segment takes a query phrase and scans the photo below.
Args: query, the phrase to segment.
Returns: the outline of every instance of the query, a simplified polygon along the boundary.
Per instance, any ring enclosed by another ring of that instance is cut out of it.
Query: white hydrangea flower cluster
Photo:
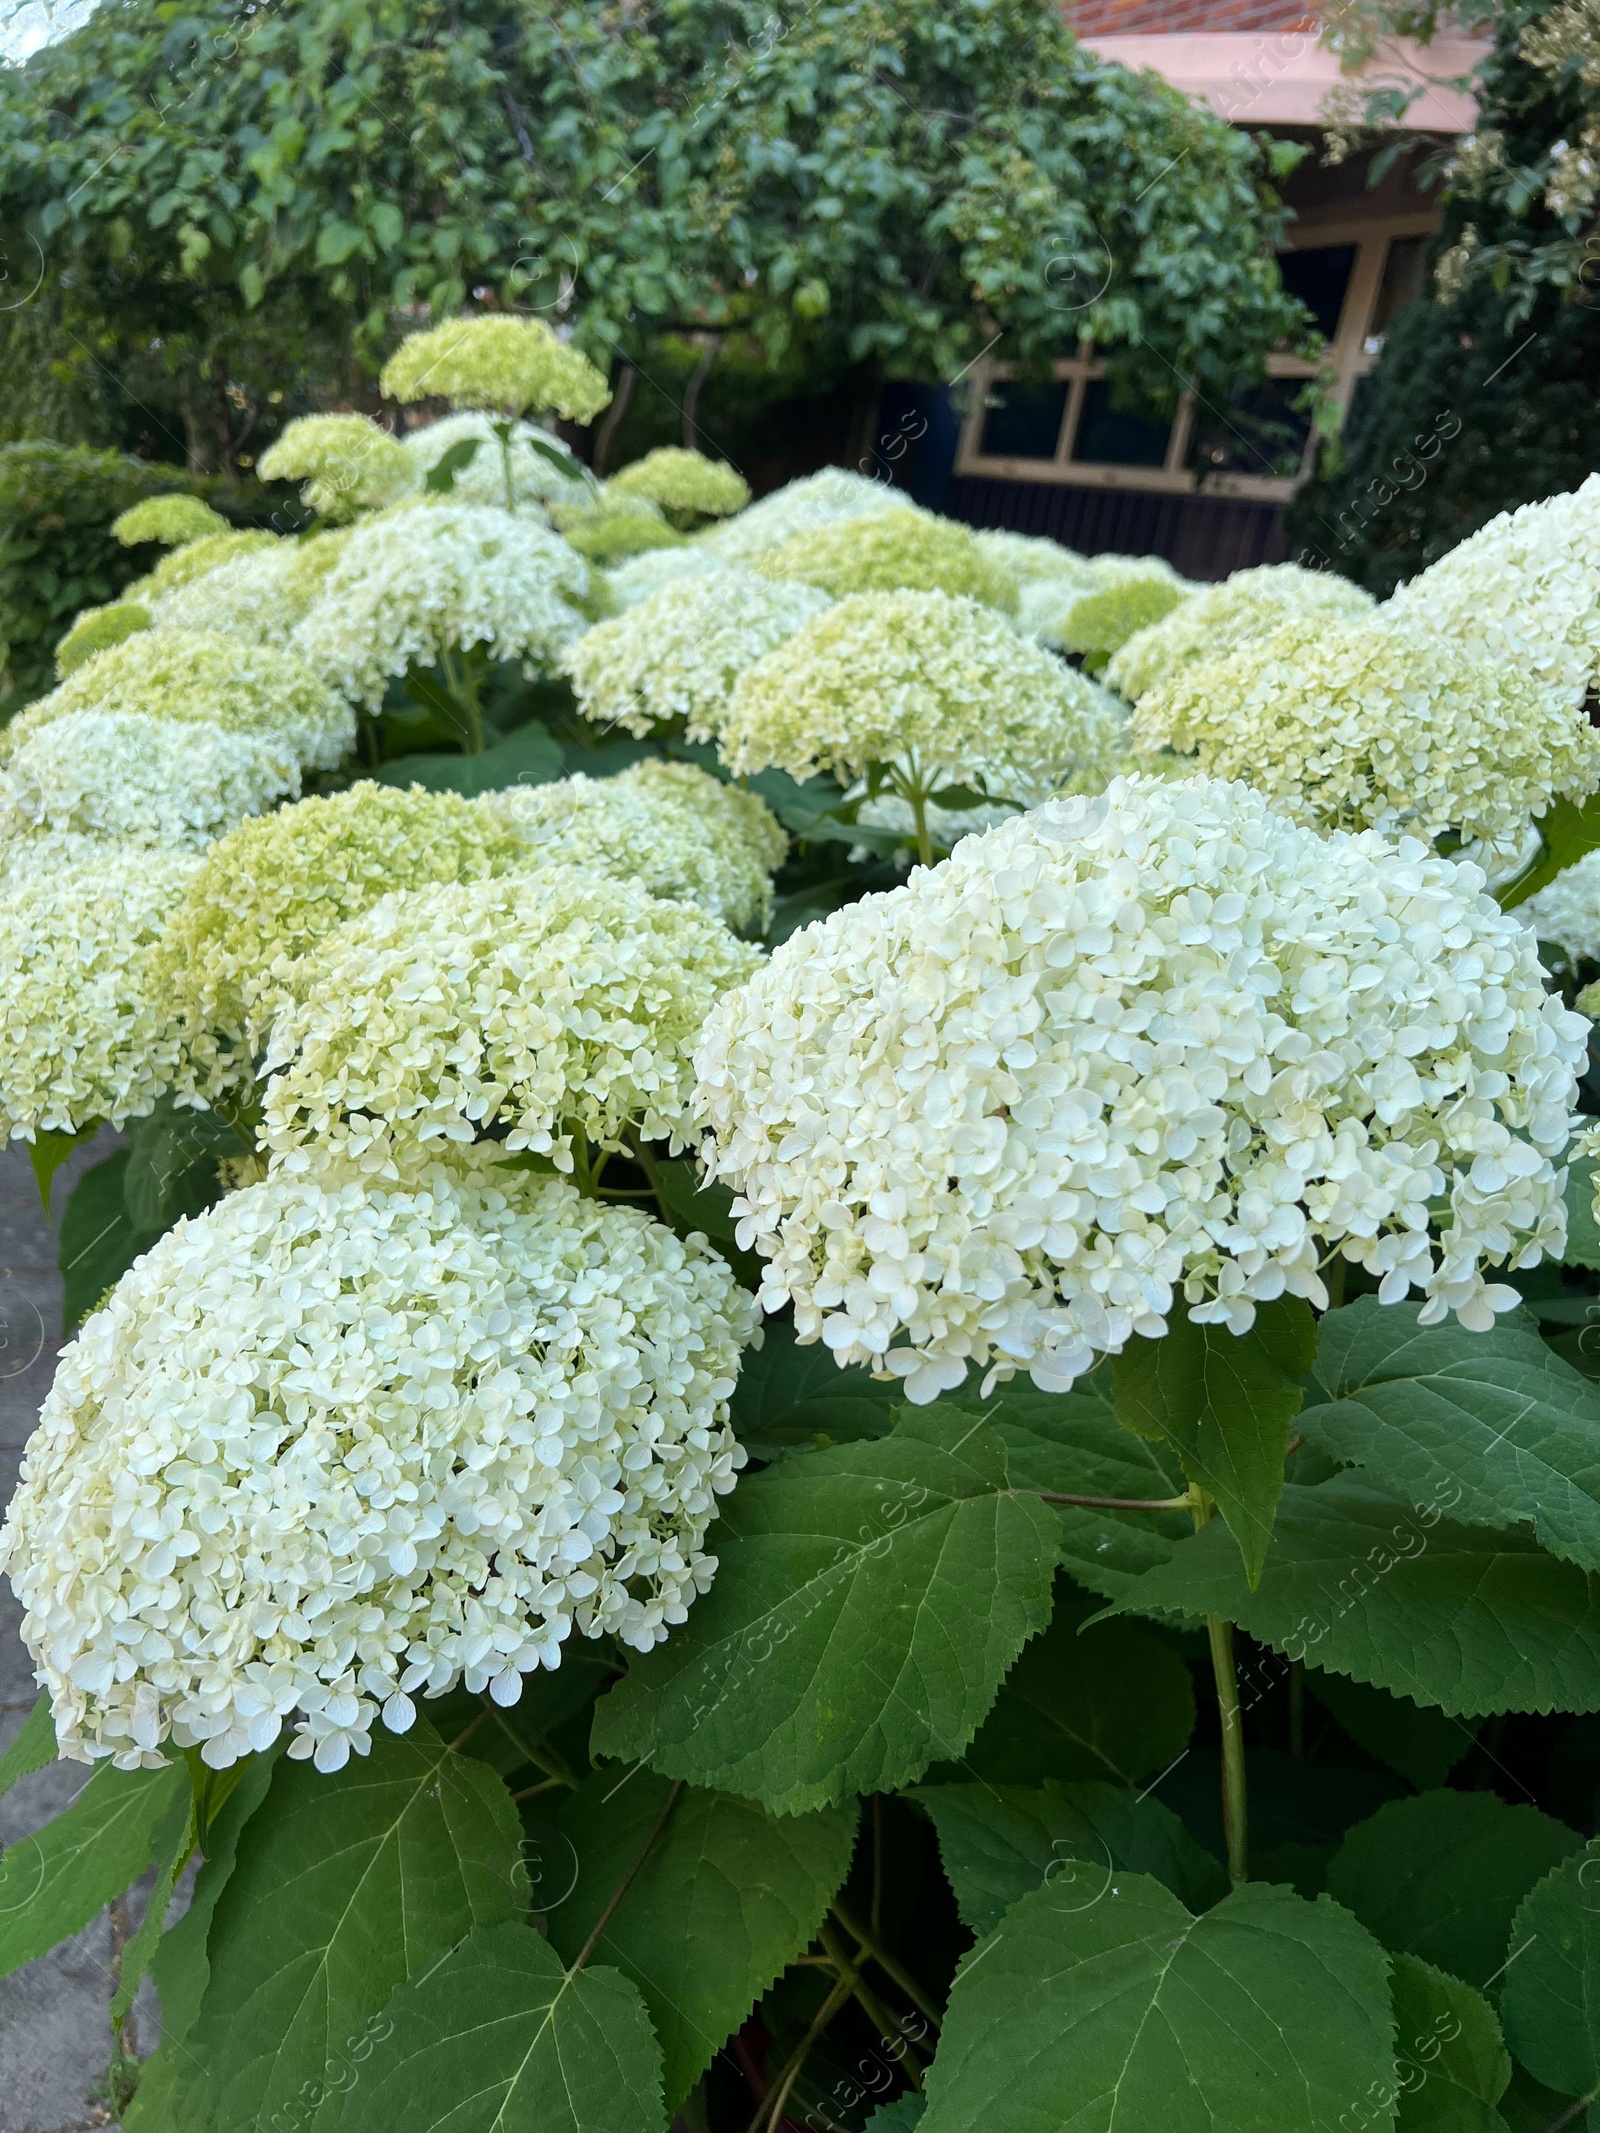
[[[620,615],[597,624],[571,645],[561,664],[573,684],[581,713],[593,722],[645,736],[669,721],[684,720],[691,739],[714,738],[739,675],[831,606],[830,595],[809,585],[771,582],[747,571],[730,569],[670,582]]]
[[[1600,474],[1594,474],[1577,490],[1500,514],[1396,592],[1384,611],[1479,656],[1509,662],[1553,686],[1579,695],[1600,688]]]
[[[1558,794],[1579,803],[1600,785],[1600,739],[1570,695],[1558,696],[1525,670],[1474,656],[1440,634],[1381,620],[1335,623],[1311,613],[1265,637],[1246,640],[1225,657],[1182,668],[1143,696],[1129,720],[1129,741],[1142,757],[1170,750],[1219,777],[1246,777],[1286,812],[1314,825],[1479,841],[1487,858],[1518,849],[1528,823]]]
[[[75,1132],[94,1121],[121,1122],[147,1113],[172,1080],[179,1058],[178,1037],[154,981],[154,951],[165,920],[199,861],[193,855],[152,851],[121,843],[96,841],[91,851],[74,860],[70,845],[54,851],[55,862],[10,874],[0,898],[0,1137],[33,1139],[40,1131]]]
[[[1560,872],[1547,886],[1516,908],[1516,914],[1541,941],[1556,949],[1566,966],[1600,963],[1600,850],[1591,850]]]
[[[773,1310],[792,1298],[801,1339],[823,1339],[839,1361],[902,1377],[914,1402],[962,1383],[970,1363],[1061,1391],[1134,1334],[1160,1336],[1178,1291],[1199,1319],[1247,1331],[1257,1305],[1287,1292],[1327,1305],[1320,1265],[1334,1253],[1371,1270],[1387,1303],[1424,1291],[1423,1320],[1483,1328],[1519,1297],[1483,1269],[1531,1266],[1565,1242],[1561,1170],[1588,1025],[1546,992],[1532,935],[1484,895],[1480,869],[1369,833],[1322,836],[1280,816],[1244,784],[1131,777],[1099,796],[1057,801],[960,845],[949,861],[804,930],[712,1015],[696,1057],[710,1169],[738,1189],[739,1242],[768,1258],[762,1301]],[[1445,1205],[1437,1250],[1428,1222]]]
[[[457,794],[398,789],[364,781],[337,795],[313,799],[243,823],[210,847],[170,916],[155,959],[157,988],[182,1030],[181,1092],[210,1100],[249,1077],[296,960],[341,923],[369,909],[390,891],[480,876],[526,860],[525,845],[478,804]]]
[[[896,501],[896,492],[884,483],[831,466],[787,484],[743,510],[727,522],[698,536],[698,544],[728,563],[747,563],[796,535],[866,514],[880,513]]]
[[[512,788],[485,797],[482,804],[525,842],[537,863],[580,867],[637,883],[654,895],[693,902],[733,929],[764,928],[772,912],[771,874],[784,862],[789,839],[767,806],[755,795],[685,764],[648,759],[613,777],[591,778],[581,774],[537,786]]]
[[[44,724],[21,742],[0,774],[0,823],[24,833],[65,830],[169,849],[201,850],[223,832],[286,796],[298,799],[301,773],[285,741],[235,733],[204,722],[182,722],[115,712],[79,711]]]
[[[607,567],[603,580],[618,611],[627,612],[664,587],[704,578],[740,566],[728,564],[698,541],[679,546],[654,548]]]
[[[1183,668],[1222,657],[1241,644],[1273,633],[1284,624],[1312,615],[1331,621],[1355,620],[1372,610],[1375,601],[1364,589],[1331,572],[1310,571],[1291,563],[1243,569],[1176,606],[1161,620],[1134,633],[1112,657],[1105,674],[1108,684],[1132,702]]]
[[[992,796],[1030,802],[1075,782],[1091,790],[1112,774],[1122,737],[1105,691],[1020,635],[1003,616],[973,600],[934,591],[856,595],[837,604],[740,675],[722,720],[719,744],[727,766],[741,776],[776,764],[800,780],[826,769],[857,778],[874,765],[898,765],[926,792],[953,785],[979,788]]]
[[[440,1142],[465,1144],[503,1130],[507,1151],[549,1154],[562,1171],[573,1168],[572,1137],[615,1148],[627,1129],[680,1146],[688,1133],[692,1047],[716,998],[751,974],[761,957],[697,906],[653,897],[639,886],[576,870],[540,867],[522,874],[392,895],[327,939],[295,973],[296,999],[277,1018],[262,1072],[271,1075],[263,1107],[263,1136],[278,1168],[312,1172],[333,1161],[369,1176],[397,1177],[399,1161]]]
[[[402,440],[411,492],[431,502],[425,480],[448,451],[470,440],[476,447],[469,462],[455,473],[451,488],[436,499],[445,504],[508,508],[519,511],[566,502],[585,495],[592,488],[586,469],[560,438],[538,426],[521,421],[512,424],[509,442],[511,501],[507,499],[506,455],[490,414],[470,410],[456,413],[410,431]]]
[[[754,1310],[719,1257],[632,1211],[585,1201],[561,1181],[456,1165],[395,1193],[281,1177],[230,1194],[200,1218],[182,1220],[135,1266],[64,1357],[26,1455],[0,1544],[66,1757],[155,1767],[169,1738],[219,1769],[271,1746],[297,1711],[289,1753],[330,1772],[370,1747],[373,1720],[405,1732],[418,1698],[464,1683],[509,1706],[534,1670],[558,1666],[567,1637],[614,1634],[639,1651],[661,1641],[715,1574],[703,1538],[743,1459],[726,1413]]]
[[[1025,599],[1029,587],[1053,583],[1088,590],[1095,582],[1094,560],[1050,539],[999,529],[987,529],[974,533],[975,546],[981,555],[1017,583]]]
[[[104,859],[109,841],[97,835],[73,830],[27,830],[14,819],[0,821],[0,893],[4,893],[38,876],[54,873],[80,862]]]
[[[283,648],[315,600],[348,539],[348,530],[341,528],[297,540],[281,540],[270,549],[253,550],[224,563],[155,601],[152,616],[156,628],[193,630],[242,637],[254,643]]]
[[[10,757],[23,742],[49,723],[77,712],[90,711],[215,725],[231,733],[285,745],[302,768],[336,768],[354,744],[355,722],[350,708],[289,653],[224,634],[177,629],[151,629],[130,637],[78,666],[56,689],[19,713],[0,733],[0,761]]]
[[[370,711],[380,708],[389,682],[412,666],[432,667],[445,652],[485,644],[496,661],[522,660],[529,668],[547,666],[585,624],[573,606],[588,589],[588,565],[545,525],[489,506],[409,503],[365,520],[352,531],[320,594],[290,640],[292,649],[326,685]]]
[[[1024,635],[1058,650],[1106,652],[1105,638],[1149,610],[1167,612],[1194,589],[1163,557],[1104,553],[1075,559],[1083,567],[1074,573],[1038,573],[1022,581],[1016,624]]]

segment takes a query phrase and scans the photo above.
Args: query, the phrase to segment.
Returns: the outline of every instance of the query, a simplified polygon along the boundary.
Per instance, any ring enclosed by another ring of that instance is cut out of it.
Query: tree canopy
[[[762,0],[573,0],[551,9],[507,0],[124,0],[0,77],[0,237],[12,259],[41,261],[62,339],[112,369],[133,364],[186,379],[188,448],[230,453],[234,410],[254,414],[291,362],[349,394],[377,367],[399,316],[448,315],[471,301],[526,309],[568,325],[601,366],[667,332],[752,345],[775,371],[813,382],[848,371],[949,379],[992,343],[1010,360],[1038,366],[1089,334],[1150,398],[1186,379],[1220,389],[1260,370],[1265,353],[1304,325],[1272,262],[1282,221],[1267,150],[1158,82],[1100,62],[1077,45],[1047,0],[963,0],[934,10],[911,0],[830,0],[783,15]]]

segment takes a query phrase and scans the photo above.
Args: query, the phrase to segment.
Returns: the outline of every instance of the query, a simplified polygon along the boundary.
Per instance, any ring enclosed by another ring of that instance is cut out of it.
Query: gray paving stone
[[[143,1890],[134,1890],[118,1908],[119,1918],[105,1913],[71,1941],[0,1981],[0,2133],[67,2133],[112,2123],[111,2113],[91,2096],[104,2079],[112,2048],[108,2009],[115,1983],[114,1952],[142,1915]],[[21,1454],[52,1376],[61,1343],[61,1291],[55,1234],[47,1227],[26,1150],[15,1143],[0,1150],[0,1504],[10,1498]],[[85,1766],[57,1762],[21,1781],[0,1799],[0,1846],[25,1837],[67,1806],[90,1774]],[[37,1696],[30,1659],[19,1639],[21,1611],[7,1581],[0,1577],[0,1752],[13,1738]],[[56,1176],[51,1205],[58,1221],[76,1178],[119,1145],[117,1136],[103,1131],[89,1147],[79,1150]],[[147,1986],[134,2006],[131,2041],[145,2053],[159,2041],[159,2009]]]

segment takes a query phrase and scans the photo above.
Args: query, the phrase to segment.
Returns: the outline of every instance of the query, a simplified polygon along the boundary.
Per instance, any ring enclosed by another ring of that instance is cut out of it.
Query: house
[[[1285,556],[1282,507],[1310,468],[1310,416],[1298,405],[1307,379],[1325,370],[1342,411],[1376,358],[1391,319],[1420,291],[1426,247],[1441,218],[1438,194],[1418,181],[1430,154],[1474,124],[1474,101],[1451,82],[1470,73],[1484,46],[1460,37],[1441,37],[1425,49],[1399,40],[1383,45],[1358,76],[1341,75],[1338,54],[1321,43],[1318,22],[1292,0],[1075,0],[1074,25],[1086,46],[1135,70],[1149,68],[1237,125],[1305,143],[1310,151],[1280,189],[1296,216],[1280,266],[1286,286],[1309,307],[1324,341],[1320,361],[1274,355],[1265,380],[1221,405],[1185,388],[1172,415],[1157,418],[1114,407],[1092,345],[1063,351],[1050,383],[1012,381],[1003,362],[982,358],[961,395],[897,388],[928,428],[904,481],[919,499],[973,524],[1045,534],[1081,551],[1159,552],[1187,575],[1205,579]],[[1424,83],[1401,120],[1402,150],[1372,172],[1375,150],[1328,161],[1329,96],[1350,101],[1352,79],[1359,90]],[[899,418],[888,393],[880,417],[886,430]]]

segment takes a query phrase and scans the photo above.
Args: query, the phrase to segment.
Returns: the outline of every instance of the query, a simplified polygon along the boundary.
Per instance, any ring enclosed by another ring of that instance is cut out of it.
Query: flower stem
[[[1206,1623],[1221,1722],[1221,1773],[1223,1818],[1230,1884],[1237,1887],[1248,1879],[1248,1817],[1242,1717],[1234,1655],[1234,1625],[1215,1614],[1207,1614]],[[1208,1492],[1196,1486],[1192,1514],[1196,1531],[1211,1519],[1215,1506]]]
[[[484,753],[484,735],[476,675],[470,652],[463,652],[458,660],[456,653],[445,647],[440,660],[449,690],[463,716],[464,735],[463,754],[474,755]]]

